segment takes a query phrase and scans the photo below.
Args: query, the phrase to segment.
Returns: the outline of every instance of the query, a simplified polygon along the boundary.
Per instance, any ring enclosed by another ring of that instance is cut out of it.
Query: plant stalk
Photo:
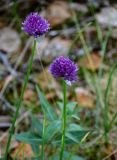
[[[40,159],[44,160],[45,159],[44,150],[45,138],[45,134],[46,120],[46,114],[44,113],[43,127],[43,131],[42,140],[42,145],[41,156],[42,158]]]
[[[66,124],[66,112],[67,98],[67,94],[66,96],[67,92],[66,93],[67,89],[67,86],[65,81],[63,79],[63,111],[62,120],[63,120],[62,124],[63,122],[62,127],[62,135],[61,148],[60,156],[60,160],[63,160],[63,156],[65,145],[65,138]]]
[[[29,61],[27,73],[25,77],[23,87],[21,93],[21,94],[18,101],[16,105],[16,111],[14,116],[13,119],[12,125],[9,131],[9,135],[6,147],[5,155],[4,160],[7,160],[9,150],[12,137],[14,133],[15,127],[15,125],[19,112],[20,109],[23,101],[23,98],[25,90],[26,89],[30,74],[32,67],[34,57],[35,53],[36,44],[36,40],[34,40],[34,45],[33,46],[32,53],[31,57]]]
[[[104,114],[104,130],[105,142],[107,145],[108,141],[108,133],[110,128],[109,119],[109,115],[108,117],[109,111],[109,104],[108,106],[109,93],[111,84],[112,78],[114,72],[117,67],[117,63],[115,63],[112,67],[111,71],[110,72],[108,80],[106,89],[105,94],[105,99],[104,103],[105,101]]]

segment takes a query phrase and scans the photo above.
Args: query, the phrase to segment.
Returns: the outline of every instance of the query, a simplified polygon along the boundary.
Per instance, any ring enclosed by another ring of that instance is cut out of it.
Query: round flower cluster
[[[78,68],[76,64],[74,64],[74,62],[67,57],[61,56],[57,58],[56,58],[50,66],[49,70],[54,77],[55,78],[62,78],[66,81],[71,83],[77,81],[78,79],[77,74]]]
[[[33,12],[35,13],[30,13],[26,18],[24,22],[22,23],[23,27],[22,27],[24,31],[30,35],[35,37],[36,38],[43,35],[44,34],[49,30],[50,26],[49,22],[38,14],[37,12]]]

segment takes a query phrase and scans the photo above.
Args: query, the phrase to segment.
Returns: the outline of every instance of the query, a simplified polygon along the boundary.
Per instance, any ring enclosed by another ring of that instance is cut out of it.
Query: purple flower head
[[[68,58],[68,57],[61,56],[57,58],[56,58],[50,66],[49,71],[50,69],[51,74],[55,77],[53,78],[62,78],[66,81],[70,83],[74,82],[78,80],[77,74],[78,68],[76,64],[73,64],[75,63]]]
[[[35,37],[36,38],[43,35],[44,34],[49,30],[50,26],[50,25],[47,20],[42,17],[36,12],[34,13],[30,13],[26,18],[24,22],[22,23],[23,27],[22,27],[24,31],[30,35]]]

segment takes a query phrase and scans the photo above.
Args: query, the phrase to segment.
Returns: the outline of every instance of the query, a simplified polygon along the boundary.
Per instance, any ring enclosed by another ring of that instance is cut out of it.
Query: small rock
[[[87,8],[86,4],[83,4],[71,2],[70,5],[71,9],[76,11],[79,12],[87,13],[88,12],[88,8]]]
[[[14,53],[18,51],[21,44],[21,41],[19,36],[17,32],[14,30],[10,28],[7,27],[0,30],[0,50],[2,50],[9,53]]]
[[[48,19],[51,24],[51,26],[55,26],[63,23],[63,22],[71,17],[71,14],[69,8],[68,2],[58,1],[56,1],[52,3],[47,9],[46,15]]]
[[[50,42],[50,43],[47,41],[45,41],[45,44],[41,46],[39,43],[40,47],[38,45],[38,49],[37,54],[40,55],[40,56],[42,60],[43,61],[47,63],[51,62],[56,56],[65,55],[67,55],[69,50],[69,48],[71,44],[71,40],[60,38],[62,37],[55,37],[57,38],[53,38]],[[48,46],[47,44],[48,42]]]
[[[103,8],[101,12],[96,15],[96,18],[99,23],[105,27],[117,27],[117,9],[116,9],[112,7],[105,7],[107,8]]]

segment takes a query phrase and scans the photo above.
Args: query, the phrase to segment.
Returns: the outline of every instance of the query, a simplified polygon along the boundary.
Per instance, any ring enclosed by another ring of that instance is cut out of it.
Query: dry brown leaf
[[[46,94],[46,98],[49,100],[52,100],[53,101],[56,96],[55,92],[51,92],[53,91],[49,92]]]
[[[95,107],[94,97],[89,93],[89,91],[83,88],[76,88],[75,90],[76,96],[78,103],[79,106],[82,106],[87,108],[91,108],[91,109]]]
[[[25,91],[23,99],[25,104],[29,104],[31,102],[36,102],[37,98],[36,94],[33,90],[29,89],[25,89],[27,90]]]
[[[91,54],[89,58],[86,56],[84,56],[81,60],[79,64],[79,66],[86,68],[90,70],[95,71],[98,69],[99,69],[101,63],[101,59],[99,55],[94,53],[92,54]]]
[[[70,18],[71,16],[70,10],[69,9],[68,2],[58,1],[53,2],[48,8],[47,11],[46,15],[47,13],[47,17],[49,21],[51,24],[51,26],[55,26],[62,23],[66,20]]]
[[[13,158],[17,157],[18,160],[22,160],[24,158],[30,158],[34,156],[34,154],[30,145],[28,144],[19,143],[19,144],[14,150],[11,154],[12,159]]]

